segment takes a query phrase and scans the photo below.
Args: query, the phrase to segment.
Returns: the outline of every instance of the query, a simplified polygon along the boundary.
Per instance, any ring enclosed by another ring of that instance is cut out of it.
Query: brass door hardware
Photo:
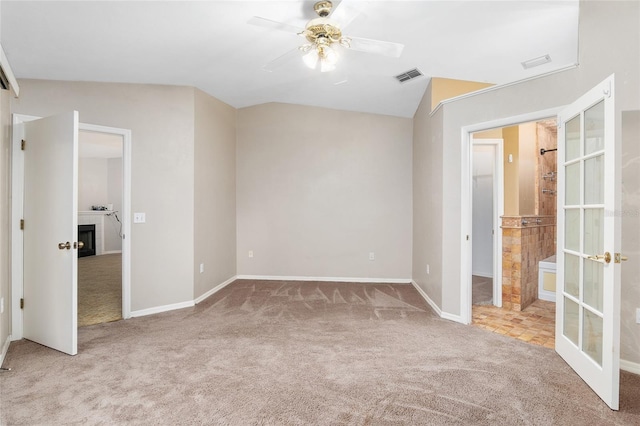
[[[77,248],[82,249],[84,246],[84,242],[80,241],[78,243],[74,242],[73,247],[75,249]]]
[[[619,253],[615,253],[614,256],[614,263],[621,263],[621,261],[626,261],[629,259],[625,256],[623,256]]]
[[[71,247],[71,243],[69,242],[65,242],[67,243],[60,243],[58,244],[58,248],[61,250],[67,249],[68,251]]]
[[[611,261],[611,255],[609,252],[605,252],[605,254],[603,255],[598,255],[588,256],[588,260],[589,259],[597,261],[604,261],[604,263],[609,264]]]

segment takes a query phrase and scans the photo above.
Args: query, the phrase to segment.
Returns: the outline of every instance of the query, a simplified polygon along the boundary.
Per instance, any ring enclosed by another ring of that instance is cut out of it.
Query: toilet
[[[556,301],[556,256],[554,255],[543,260],[539,261],[538,292],[538,298],[544,300],[554,302]]]

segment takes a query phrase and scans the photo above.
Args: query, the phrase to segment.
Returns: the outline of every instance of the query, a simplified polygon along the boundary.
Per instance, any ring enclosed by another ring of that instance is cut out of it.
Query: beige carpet
[[[156,315],[80,328],[78,356],[71,357],[27,341],[12,342],[4,365],[14,369],[0,375],[0,425],[60,425],[64,424],[115,425],[526,425],[640,424],[640,376],[623,373],[621,379],[621,412],[611,412],[554,351],[476,328],[438,319],[411,285],[236,281],[197,306]]]
[[[121,278],[122,272],[122,254],[106,254],[106,255],[82,257],[78,259],[78,323],[79,327],[122,319],[122,283]]]
[[[472,277],[472,305],[488,305],[493,303],[493,279],[474,275]]]

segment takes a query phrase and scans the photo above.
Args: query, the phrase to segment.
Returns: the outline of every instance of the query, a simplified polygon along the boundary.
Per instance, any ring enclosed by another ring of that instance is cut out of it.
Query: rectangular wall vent
[[[423,75],[417,68],[413,69],[405,72],[395,76],[396,79],[401,83],[403,83],[412,79],[419,77]]]

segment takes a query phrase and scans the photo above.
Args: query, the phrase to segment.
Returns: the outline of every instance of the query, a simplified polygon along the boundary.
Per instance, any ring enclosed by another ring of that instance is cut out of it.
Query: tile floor
[[[554,349],[555,335],[555,303],[538,299],[524,310],[519,312],[500,308],[490,305],[472,305],[472,324],[481,328],[518,339],[526,342],[543,346]]]

